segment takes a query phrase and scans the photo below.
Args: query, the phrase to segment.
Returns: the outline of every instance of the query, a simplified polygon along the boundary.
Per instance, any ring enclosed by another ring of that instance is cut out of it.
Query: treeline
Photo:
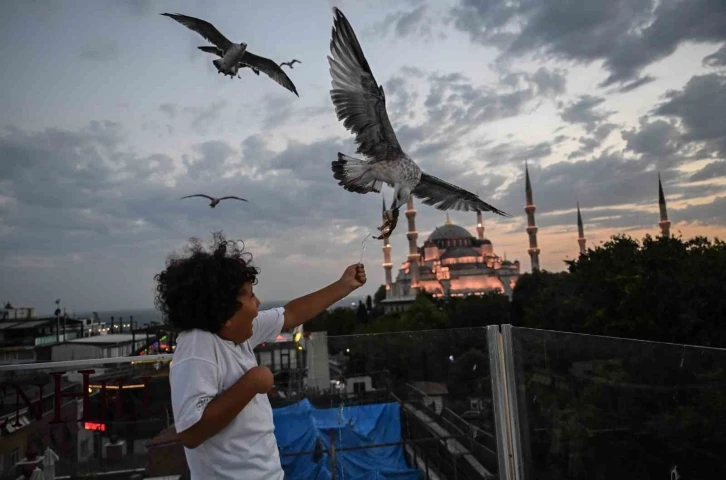
[[[509,323],[517,326],[657,341],[726,347],[726,329],[722,326],[726,319],[726,243],[717,239],[712,241],[700,236],[687,240],[677,237],[666,238],[646,236],[641,242],[625,235],[618,235],[572,261],[567,261],[567,271],[554,273],[545,271],[523,274],[516,285],[511,303],[503,294],[490,294],[479,297],[436,299],[425,293],[420,293],[413,305],[405,312],[384,314],[381,301],[385,298],[385,287],[381,286],[373,297],[359,303],[358,309],[342,308],[324,312],[305,326],[312,331],[327,331],[329,335],[342,335],[473,327]]]

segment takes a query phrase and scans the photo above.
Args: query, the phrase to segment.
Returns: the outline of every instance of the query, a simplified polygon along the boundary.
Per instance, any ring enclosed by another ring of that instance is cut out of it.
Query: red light
[[[90,422],[84,422],[84,429],[88,430],[101,431],[106,431],[106,425],[102,423]]]

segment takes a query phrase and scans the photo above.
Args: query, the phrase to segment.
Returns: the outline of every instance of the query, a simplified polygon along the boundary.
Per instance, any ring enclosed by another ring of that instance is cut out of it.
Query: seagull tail
[[[379,192],[382,186],[382,182],[369,173],[369,162],[338,153],[338,160],[332,162],[332,167],[333,175],[346,190],[362,194],[372,192]]]
[[[219,72],[221,70],[222,66],[222,59],[216,59],[212,62]]]

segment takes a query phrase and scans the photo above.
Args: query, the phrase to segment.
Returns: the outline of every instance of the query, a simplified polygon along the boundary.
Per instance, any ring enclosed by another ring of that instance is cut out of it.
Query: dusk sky
[[[0,3],[0,166],[0,300],[50,313],[58,297],[67,308],[79,311],[153,307],[154,275],[164,268],[166,256],[195,236],[208,240],[214,231],[223,230],[228,238],[243,239],[261,270],[257,292],[262,300],[288,300],[335,281],[347,265],[358,261],[363,238],[381,224],[381,194],[358,195],[341,189],[329,168],[338,151],[355,156],[354,137],[337,121],[330,97],[329,50],[334,4],[350,20],[378,82],[385,89],[389,115],[402,147],[426,171],[477,193],[486,201],[514,216],[509,219],[484,213],[485,233],[498,253],[530,270],[524,208],[524,164],[528,160],[534,195],[542,268],[556,272],[577,255],[575,202],[580,201],[589,247],[619,232],[639,238],[658,233],[657,174],[662,176],[673,234],[726,237],[726,3],[722,0],[590,0],[312,1],[118,1],[7,0]],[[216,74],[211,55],[195,48],[209,43],[199,35],[162,14],[180,13],[208,20],[233,42],[247,42],[249,51],[282,62],[295,58],[303,62],[286,71],[298,89],[300,99],[265,76],[243,69],[238,80]],[[359,293],[371,295],[384,280],[380,241],[369,239],[364,258],[370,281]],[[416,202],[419,245],[446,219],[445,213]],[[408,253],[404,218],[391,237],[393,265],[400,265]],[[204,199],[179,199],[193,193],[242,196],[251,202],[224,201],[212,211]],[[475,233],[475,214],[451,212],[451,220]],[[382,190],[389,205],[393,190]]]

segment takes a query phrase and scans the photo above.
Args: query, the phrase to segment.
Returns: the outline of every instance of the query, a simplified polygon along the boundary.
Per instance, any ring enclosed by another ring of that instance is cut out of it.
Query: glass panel
[[[702,478],[707,479],[726,478],[726,470],[722,458],[726,443],[726,350],[519,328],[511,328],[517,390],[518,416],[528,479],[585,479]]]
[[[373,471],[397,473],[396,478],[445,478],[476,479],[495,478],[497,463],[486,331],[481,328],[334,337],[317,332],[302,340],[306,352],[307,376],[290,375],[288,385],[278,385],[277,396],[271,401],[276,409],[276,428],[284,466],[306,461],[310,468],[315,465],[329,472],[333,463],[339,478],[356,478]],[[316,432],[304,441],[281,442],[282,438],[301,438],[293,434],[282,434],[283,429],[291,432],[312,429]]]
[[[331,478],[334,470],[338,479],[357,478],[377,472],[382,478],[419,479],[451,478],[466,479],[496,478],[497,466],[486,333],[485,328],[328,338],[324,332],[315,332],[295,341],[281,335],[276,342],[261,345],[255,350],[260,363],[268,364],[275,374],[275,388],[269,393],[283,467],[288,479]],[[46,467],[52,465],[57,476],[116,472],[99,478],[148,478],[182,474],[187,469],[184,451],[175,434],[168,375],[171,356],[147,355],[124,359],[94,359],[0,368],[0,478],[16,479],[24,469],[43,468],[48,446],[59,458],[48,452]]]

